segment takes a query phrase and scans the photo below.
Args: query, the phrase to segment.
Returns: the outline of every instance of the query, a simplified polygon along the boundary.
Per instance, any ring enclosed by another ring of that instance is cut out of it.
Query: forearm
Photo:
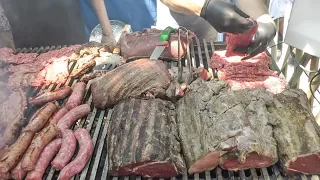
[[[205,0],[162,0],[160,1],[172,10],[179,13],[191,15],[196,15],[200,16],[201,11],[203,6],[205,2]]]
[[[104,35],[112,35],[112,29],[108,16],[106,8],[104,1],[105,0],[91,0],[92,4],[93,7],[100,23],[102,27]]]

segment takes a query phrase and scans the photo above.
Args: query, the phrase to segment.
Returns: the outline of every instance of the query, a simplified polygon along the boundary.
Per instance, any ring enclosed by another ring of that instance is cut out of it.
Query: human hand
[[[247,56],[242,60],[248,59],[255,56],[264,51],[265,51],[271,41],[272,41],[276,34],[276,28],[274,23],[272,22],[274,21],[261,21],[261,19],[259,23],[259,17],[257,21],[258,25],[258,29],[254,37],[253,42],[252,44],[246,47],[241,47],[234,49],[234,52],[238,52],[242,54],[247,54]]]
[[[222,0],[206,0],[201,12],[200,17],[204,18],[207,21],[219,32],[223,32],[236,34],[243,33],[247,31],[253,26],[254,26],[254,22],[246,18],[249,18],[249,16],[243,12],[233,4]]]
[[[116,46],[116,41],[113,35],[113,34],[108,35],[104,34],[102,36],[101,44],[102,43],[109,46]]]

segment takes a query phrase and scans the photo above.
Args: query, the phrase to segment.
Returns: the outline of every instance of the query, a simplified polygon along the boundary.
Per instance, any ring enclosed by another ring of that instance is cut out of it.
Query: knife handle
[[[159,40],[159,42],[163,42],[168,40],[170,36],[171,33],[175,31],[174,30],[172,27],[169,26],[165,28],[161,33]]]

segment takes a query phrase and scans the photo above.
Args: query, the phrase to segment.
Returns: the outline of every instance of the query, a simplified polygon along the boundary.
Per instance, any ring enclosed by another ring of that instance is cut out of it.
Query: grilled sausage
[[[74,134],[72,130],[67,129],[62,131],[62,144],[60,149],[59,152],[55,158],[51,163],[52,167],[53,167],[56,169],[60,170],[68,164],[72,158],[76,149],[77,141]]]
[[[54,123],[50,123],[37,134],[36,135],[32,141],[23,158],[22,159],[22,163],[21,165],[24,170],[29,171],[33,170],[42,151],[48,143],[49,144],[60,132]]]
[[[12,170],[11,174],[12,178],[16,180],[20,180],[25,179],[23,178],[27,175],[27,171],[23,170],[21,167],[21,160],[16,167]]]
[[[40,180],[42,179],[47,167],[52,159],[59,150],[61,146],[62,142],[61,138],[57,138],[48,144],[43,150],[38,160],[34,170],[28,172],[27,176],[25,180]]]
[[[57,124],[60,119],[69,111],[66,107],[64,107],[59,110],[58,111],[58,112],[53,115],[50,121],[51,122]]]
[[[34,133],[29,131],[25,131],[27,132],[22,132],[22,133],[16,141],[11,145],[6,153],[1,157],[0,164],[0,173],[1,175],[7,173],[11,170],[19,163],[20,159],[29,146],[31,142],[33,137],[34,137]]]
[[[90,113],[90,106],[87,104],[83,104],[81,105],[76,107],[71,110],[60,119],[57,125],[60,130],[67,129],[71,127],[77,120],[86,116]]]
[[[93,153],[94,148],[93,143],[91,137],[89,133],[86,129],[80,128],[74,132],[74,133],[77,140],[79,144],[79,151],[75,159],[72,161],[62,169],[59,175],[58,180],[68,180],[75,175],[82,171],[82,170],[85,166],[89,160]]]
[[[30,131],[36,133],[42,129],[48,121],[51,116],[56,112],[58,108],[56,104],[52,102],[48,102],[39,109],[36,112],[31,118],[30,122],[29,123],[23,130],[24,131]]]
[[[65,86],[63,87],[51,92],[44,92],[40,94],[35,97],[31,98],[29,101],[30,104],[36,105],[46,103],[51,101],[63,99],[64,98],[71,94],[72,90],[72,88],[68,86]]]
[[[84,82],[79,82],[75,84],[73,91],[68,100],[65,107],[66,107],[70,110],[74,108],[75,107],[80,105],[84,96],[86,85]]]

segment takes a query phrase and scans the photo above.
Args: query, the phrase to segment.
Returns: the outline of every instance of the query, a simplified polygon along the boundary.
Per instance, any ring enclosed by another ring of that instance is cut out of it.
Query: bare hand
[[[102,38],[101,43],[105,44],[109,46],[115,46],[116,45],[116,41],[113,35],[112,34],[110,35],[102,35]]]

